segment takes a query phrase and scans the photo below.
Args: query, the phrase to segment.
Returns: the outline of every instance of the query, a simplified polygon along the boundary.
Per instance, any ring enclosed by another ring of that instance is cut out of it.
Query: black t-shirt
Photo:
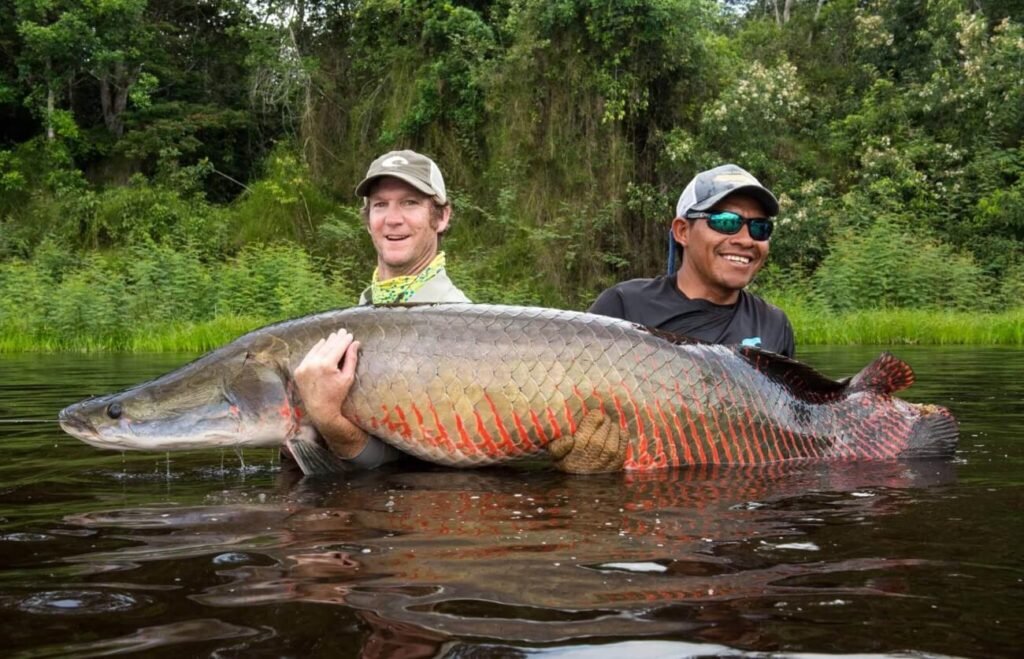
[[[689,299],[677,288],[675,276],[663,275],[653,279],[636,279],[620,283],[602,292],[590,308],[589,312],[621,319],[711,343],[755,346],[790,357],[795,355],[795,342],[792,326],[783,311],[745,290],[741,290],[738,301],[731,305],[718,305],[702,299]]]

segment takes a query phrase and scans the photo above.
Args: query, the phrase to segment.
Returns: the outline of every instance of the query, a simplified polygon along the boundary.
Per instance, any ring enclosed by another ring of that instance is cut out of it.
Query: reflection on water
[[[271,451],[246,453],[244,469],[232,454],[130,455],[103,453],[70,440],[46,424],[0,424],[5,459],[0,465],[0,621],[12,651],[39,656],[95,656],[114,653],[386,657],[481,656],[682,656],[757,653],[895,653],[910,651],[961,656],[1015,656],[1024,610],[1019,554],[1021,435],[1023,357],[1014,351],[917,350],[917,357],[897,351],[917,369],[920,380],[907,397],[950,406],[962,421],[964,444],[956,461],[684,469],[650,473],[572,477],[552,472],[542,464],[477,471],[395,468],[333,481],[303,480],[276,465]],[[0,358],[0,414],[10,419],[51,417],[67,401],[141,380],[180,364],[182,358],[30,357]],[[875,355],[820,349],[801,356],[836,377],[852,373]],[[57,368],[75,375],[62,384],[47,383]]]
[[[238,607],[293,602],[336,604],[374,613],[380,619],[441,633],[543,643],[569,638],[668,633],[685,627],[698,636],[722,634],[722,626],[742,626],[751,609],[773,607],[779,599],[838,602],[852,596],[885,594],[898,579],[879,582],[865,575],[919,566],[927,561],[879,556],[824,559],[815,540],[818,529],[892,514],[917,496],[905,490],[953,482],[952,464],[931,464],[833,465],[828,468],[714,469],[588,478],[474,472],[374,474],[344,485],[300,482],[275,504],[130,509],[71,516],[64,521],[78,527],[113,532],[131,544],[114,550],[67,557],[107,576],[146,561],[182,561],[208,556],[222,581],[190,595],[195,602],[214,607]],[[686,622],[668,611],[675,604],[701,605]]]

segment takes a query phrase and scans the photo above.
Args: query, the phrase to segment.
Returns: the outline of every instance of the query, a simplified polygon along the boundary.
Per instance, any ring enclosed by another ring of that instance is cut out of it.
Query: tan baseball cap
[[[426,156],[411,150],[390,151],[372,162],[364,178],[354,190],[358,196],[367,197],[371,182],[382,177],[392,177],[397,178],[411,185],[418,190],[437,199],[440,204],[447,203],[446,189],[441,172],[433,160]]]

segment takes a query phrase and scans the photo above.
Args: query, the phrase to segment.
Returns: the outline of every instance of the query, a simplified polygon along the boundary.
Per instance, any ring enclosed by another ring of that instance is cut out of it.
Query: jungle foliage
[[[584,308],[603,287],[625,278],[656,275],[664,269],[666,232],[679,191],[696,171],[728,161],[745,166],[776,192],[783,203],[769,266],[755,284],[762,295],[828,314],[900,309],[986,313],[1021,306],[1024,281],[1024,3],[1019,0],[474,0],[166,0],[0,0],[0,334],[28,336],[59,348],[62,336],[97,337],[98,345],[125,345],[141,329],[241,317],[270,320],[354,302],[375,264],[352,191],[372,157],[391,148],[414,148],[434,156],[444,171],[457,213],[444,245],[454,280],[476,300]]]

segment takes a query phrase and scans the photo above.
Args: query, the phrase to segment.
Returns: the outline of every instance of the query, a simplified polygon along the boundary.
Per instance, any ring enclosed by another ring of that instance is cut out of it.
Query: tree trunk
[[[53,121],[53,115],[55,111],[55,97],[54,84],[52,78],[52,65],[48,56],[46,62],[47,95],[46,118],[45,116],[47,141],[52,142],[55,138],[55,131]]]
[[[808,45],[811,45],[815,31],[815,28],[821,12],[821,10],[825,0],[818,0],[816,5],[816,9],[814,14],[811,28],[808,32]]]
[[[100,87],[101,105],[105,124],[111,134],[118,138],[122,137],[124,130],[123,114],[127,106],[128,95],[131,87],[137,80],[141,69],[141,65],[136,65],[130,68],[122,62],[116,62],[113,67],[113,71],[109,71],[99,77]]]

